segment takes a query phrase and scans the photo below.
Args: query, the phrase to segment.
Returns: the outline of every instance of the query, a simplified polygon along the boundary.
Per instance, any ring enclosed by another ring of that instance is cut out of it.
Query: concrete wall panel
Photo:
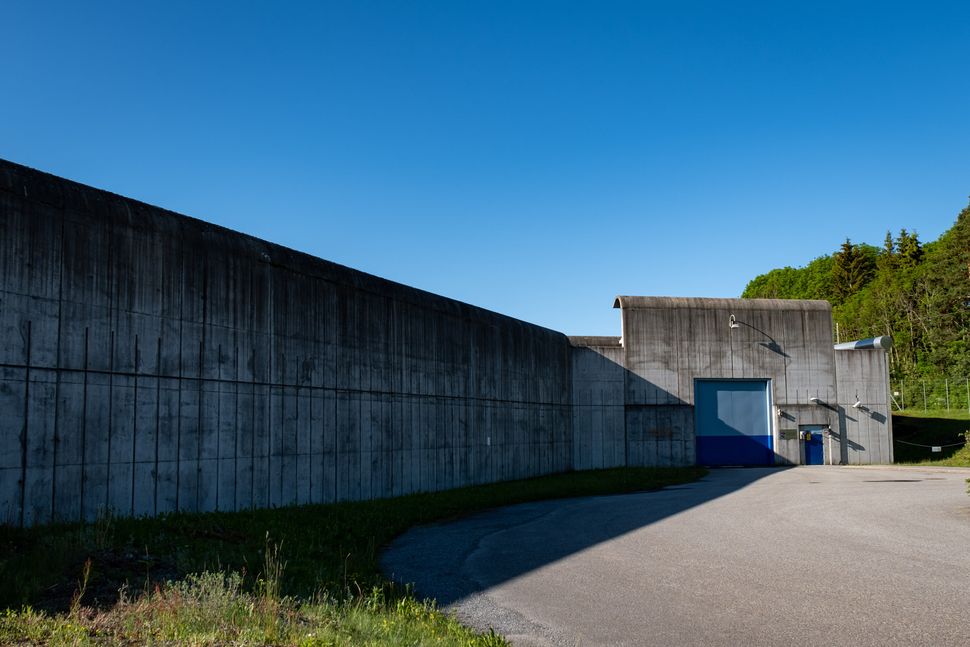
[[[556,424],[572,428],[571,462],[576,469],[590,469],[610,467],[626,464],[625,427],[625,407],[626,372],[623,366],[623,349],[616,338],[573,338],[572,365],[572,425],[564,425],[558,416]]]
[[[841,458],[849,464],[879,464],[892,462],[892,428],[891,409],[888,390],[888,369],[886,352],[879,350],[846,350],[836,352],[838,384],[838,397],[835,406],[838,412],[838,425],[833,425],[840,442]],[[857,397],[860,402],[860,407],[854,407]]]

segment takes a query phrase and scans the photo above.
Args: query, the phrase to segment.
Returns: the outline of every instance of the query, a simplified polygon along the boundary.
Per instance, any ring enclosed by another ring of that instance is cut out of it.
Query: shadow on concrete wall
[[[588,469],[621,465],[640,466],[661,466],[694,465],[695,459],[693,408],[685,401],[661,386],[644,378],[623,367],[623,349],[616,338],[611,346],[602,341],[595,346],[582,345],[588,338],[570,338],[572,344],[573,464],[575,469]]]
[[[765,331],[755,326],[740,320],[736,320],[735,323],[738,326],[744,326],[762,335],[766,341],[755,342],[760,346],[780,356],[786,360],[786,364],[790,364],[792,360],[791,356],[784,351],[783,347],[779,344],[775,338]]]
[[[549,501],[517,505],[486,512],[455,522],[415,528],[396,540],[384,555],[381,566],[391,578],[399,582],[413,584],[420,595],[435,598],[440,605],[447,605],[518,577],[595,546],[648,526],[741,489],[784,468],[714,469],[711,474],[696,482],[644,493]]]

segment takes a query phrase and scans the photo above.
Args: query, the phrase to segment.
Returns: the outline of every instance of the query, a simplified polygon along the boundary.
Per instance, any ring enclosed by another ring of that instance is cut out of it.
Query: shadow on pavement
[[[383,555],[382,568],[394,581],[413,585],[418,595],[435,598],[440,605],[447,605],[592,547],[732,493],[786,468],[714,469],[701,480],[652,492],[548,501],[515,505],[478,514],[458,521],[414,528],[397,539]]]

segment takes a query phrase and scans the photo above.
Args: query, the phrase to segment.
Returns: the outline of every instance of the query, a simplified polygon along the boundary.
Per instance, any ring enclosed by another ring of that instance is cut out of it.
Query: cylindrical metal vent
[[[893,346],[893,339],[889,336],[879,336],[877,337],[864,339],[860,340],[841,343],[834,346],[835,350],[877,349],[888,350]]]

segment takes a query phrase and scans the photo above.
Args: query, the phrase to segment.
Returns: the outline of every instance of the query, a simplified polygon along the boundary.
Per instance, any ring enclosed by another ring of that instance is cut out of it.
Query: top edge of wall
[[[614,301],[613,307],[627,310],[634,309],[662,309],[685,308],[752,310],[802,311],[831,311],[831,304],[824,300],[762,299],[745,299],[681,297],[621,296],[617,296]]]
[[[493,311],[370,274],[215,224],[9,161],[0,158],[0,190],[28,201],[46,204],[56,209],[93,215],[132,226],[151,226],[186,239],[198,240],[204,245],[250,256],[265,264],[314,278],[342,284],[379,296],[391,297],[458,317],[490,320],[505,324],[513,323],[545,331],[566,338],[563,333]]]
[[[621,347],[621,337],[617,336],[569,336],[568,341],[574,347]]]

